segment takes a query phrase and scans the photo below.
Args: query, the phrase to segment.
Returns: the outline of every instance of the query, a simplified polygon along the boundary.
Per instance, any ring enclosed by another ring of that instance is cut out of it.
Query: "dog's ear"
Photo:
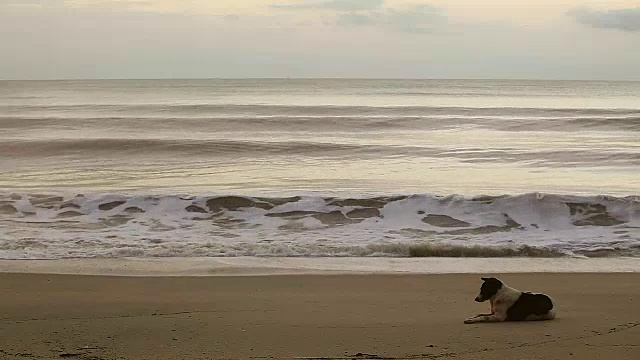
[[[481,277],[481,280],[485,281],[489,280],[489,278],[483,277]]]

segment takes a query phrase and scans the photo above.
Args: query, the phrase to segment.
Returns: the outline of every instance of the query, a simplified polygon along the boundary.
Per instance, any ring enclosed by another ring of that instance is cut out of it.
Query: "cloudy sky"
[[[217,0],[0,0],[0,79],[117,78],[300,77],[441,78],[495,78],[640,80],[640,0]]]

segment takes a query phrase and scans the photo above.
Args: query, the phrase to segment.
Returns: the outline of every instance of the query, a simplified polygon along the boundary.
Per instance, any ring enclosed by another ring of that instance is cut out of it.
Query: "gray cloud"
[[[446,18],[440,9],[429,5],[419,5],[414,7],[400,10],[390,9],[385,9],[381,11],[374,11],[363,13],[352,12],[338,15],[336,23],[342,26],[379,26],[405,32],[420,33],[432,32],[439,26],[446,22]]]
[[[573,17],[578,23],[596,28],[621,30],[625,31],[640,32],[640,8],[619,9],[604,11],[595,10],[587,7],[578,7],[568,11],[568,15]]]
[[[272,5],[273,8],[294,10],[299,9],[329,9],[341,11],[350,11],[371,10],[379,8],[384,4],[385,0],[326,0],[324,1],[307,1],[295,4],[280,4]]]
[[[27,6],[37,6],[50,8],[53,7],[64,7],[64,0],[5,0],[0,0],[0,6],[14,7]]]
[[[113,0],[101,0],[89,3],[76,5],[70,5],[69,7],[83,8],[92,9],[118,9],[118,10],[149,6],[152,5],[151,1],[141,0],[129,0],[125,1]]]
[[[408,9],[398,10],[391,9],[387,10],[384,20],[384,25],[401,31],[419,33],[435,31],[437,27],[446,23],[446,16],[440,8],[426,4],[421,4]]]
[[[336,25],[346,27],[354,27],[375,26],[403,32],[416,33],[423,33],[432,32],[447,21],[446,16],[441,8],[428,4],[420,4],[409,7],[397,9],[385,7],[385,0],[332,0],[334,1],[310,2],[288,5],[273,5],[277,8],[289,10],[330,9],[336,11],[335,19],[323,22],[327,25]]]
[[[362,26],[373,25],[379,22],[383,15],[378,12],[372,12],[365,14],[352,12],[348,13],[339,15],[335,23],[342,26]],[[330,21],[328,24],[332,24]]]
[[[5,5],[9,7],[27,7],[43,9],[65,9],[98,10],[117,10],[119,11],[143,7],[152,5],[151,1],[145,0],[98,0],[91,2],[85,3],[65,2],[65,0],[0,0],[0,6]]]

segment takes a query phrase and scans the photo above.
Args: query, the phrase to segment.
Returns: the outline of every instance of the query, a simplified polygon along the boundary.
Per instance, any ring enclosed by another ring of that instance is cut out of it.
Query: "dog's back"
[[[522,292],[518,299],[507,309],[507,314],[506,321],[544,320],[554,319],[555,315],[555,311],[553,302],[550,297],[544,294],[536,294],[528,292]]]

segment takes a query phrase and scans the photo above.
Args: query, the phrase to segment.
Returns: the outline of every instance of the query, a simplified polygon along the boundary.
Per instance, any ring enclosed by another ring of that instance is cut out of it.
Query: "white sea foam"
[[[478,197],[418,195],[354,198],[299,196],[286,198],[233,196],[167,196],[111,194],[74,195],[66,194],[14,194],[0,194],[0,257],[7,259],[91,257],[185,257],[272,256],[306,257],[325,256],[341,257],[366,256],[419,257],[449,256],[466,257],[497,257],[520,256],[540,257],[569,256],[638,256],[640,252],[640,201],[639,197],[576,196],[533,193],[514,196]]]
[[[464,274],[475,273],[479,274],[520,273],[576,273],[595,272],[618,273],[640,272],[640,258],[552,259],[528,258],[472,258],[401,258],[288,258],[272,257],[268,258],[246,257],[222,258],[192,258],[138,258],[92,259],[32,260],[0,260],[0,272],[21,273],[122,276],[216,276],[330,274]]]

